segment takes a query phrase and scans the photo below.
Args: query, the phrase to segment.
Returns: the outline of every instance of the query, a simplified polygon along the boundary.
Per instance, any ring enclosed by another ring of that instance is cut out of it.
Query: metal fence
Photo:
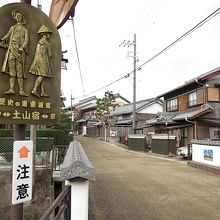
[[[53,170],[55,171],[59,171],[61,167],[60,167],[63,161],[67,151],[68,147],[68,145],[54,145],[52,151],[52,162]]]
[[[63,219],[70,219],[71,213],[71,203],[70,205],[71,194],[70,189],[71,191],[71,187],[70,185],[66,185],[63,189],[61,193],[59,195],[50,206],[44,213],[40,218],[39,220],[45,220],[50,219],[51,216],[54,215],[53,218],[54,220]],[[62,218],[63,217],[65,218]]]
[[[10,166],[13,158],[12,152],[13,150],[13,140],[8,138],[0,138],[0,165],[3,166]]]
[[[61,164],[63,160],[68,146],[66,145],[54,145],[54,139],[52,138],[37,138],[36,143],[35,167],[51,167],[55,170],[59,170],[60,168],[60,164]],[[13,139],[11,138],[6,138],[0,137],[0,166],[12,166],[13,154]]]

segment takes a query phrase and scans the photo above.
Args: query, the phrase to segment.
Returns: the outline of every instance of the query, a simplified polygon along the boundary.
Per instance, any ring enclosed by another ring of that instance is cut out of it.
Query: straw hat
[[[43,24],[42,26],[41,24],[41,26],[37,33],[39,34],[42,33],[53,33],[50,29]]]

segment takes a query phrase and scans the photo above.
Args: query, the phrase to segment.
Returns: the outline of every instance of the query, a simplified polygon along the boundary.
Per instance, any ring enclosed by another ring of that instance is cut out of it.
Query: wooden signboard
[[[60,91],[61,69],[61,43],[58,31],[47,15],[40,10],[27,4],[17,3],[11,3],[0,8],[0,95],[0,124],[55,124],[59,123],[60,117]]]

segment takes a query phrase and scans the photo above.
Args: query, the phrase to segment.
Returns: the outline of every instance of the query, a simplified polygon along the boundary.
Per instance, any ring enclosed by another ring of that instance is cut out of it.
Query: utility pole
[[[133,76],[134,74],[133,79],[133,115],[132,113],[133,117],[132,126],[134,134],[136,134],[136,67],[137,57],[136,53],[137,55],[136,48],[136,34],[134,34],[134,38],[133,41],[128,40],[126,43],[125,39],[119,46],[121,46],[125,47],[125,46],[129,47],[133,45],[133,50],[134,48],[133,55]]]
[[[136,55],[136,34],[134,34],[134,39],[133,43],[134,49],[134,67],[133,74],[134,74],[133,78],[134,76],[133,81],[133,124],[132,122],[133,126],[133,131],[135,135],[136,133],[136,60],[137,62]]]
[[[74,135],[74,121],[73,108],[73,103],[72,102],[74,99],[72,96],[72,92],[71,94],[71,124],[72,138]]]

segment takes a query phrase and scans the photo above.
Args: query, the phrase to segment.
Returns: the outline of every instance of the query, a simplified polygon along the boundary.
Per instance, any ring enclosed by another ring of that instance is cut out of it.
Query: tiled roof
[[[158,112],[155,118],[151,119],[146,121],[147,124],[158,124],[173,123],[175,122],[171,119],[174,117],[179,113],[177,112]]]
[[[93,101],[97,100],[96,96],[91,96],[93,97],[90,97],[86,99],[81,100],[77,103],[73,104],[72,108],[75,108],[76,107],[84,104],[91,103],[91,101]]]
[[[118,93],[116,94],[115,95],[115,100],[120,99],[121,99],[127,103],[131,103],[131,102],[123,97]]]
[[[212,70],[202,74],[197,77],[187,81],[184,83],[187,84],[193,82],[196,80],[199,80],[204,78],[210,75],[211,74],[215,73],[216,72],[220,71],[220,67],[218,67]]]
[[[179,89],[181,89],[191,84],[205,79],[211,76],[211,75],[217,73],[215,74],[219,74],[220,68],[220,67],[218,67],[208,72],[202,74],[192,79],[185,82],[184,84],[169,91],[159,95],[158,97],[157,95],[158,98],[163,97],[166,95]]]
[[[210,105],[206,104],[207,105],[203,105],[198,108],[181,112],[158,112],[155,118],[146,121],[147,124],[169,124],[176,123],[177,120],[183,120],[192,119],[197,117],[208,112],[213,111],[213,109]]]
[[[125,119],[127,120],[122,120],[118,121],[115,123],[113,124],[118,125],[127,124],[131,124],[132,123],[132,119]]]
[[[115,115],[129,114],[133,112],[133,103],[129,103],[131,104],[126,104],[123,106],[114,110],[115,111],[112,111],[110,115],[112,116]],[[144,106],[153,102],[157,101],[159,99],[152,98],[151,99],[141,100],[143,101],[136,102],[136,111],[137,111]]]
[[[189,143],[194,144],[206,145],[213,146],[220,146],[220,141],[218,140],[208,140],[210,139],[204,140],[200,140],[194,139]]]
[[[77,107],[93,103],[96,103],[97,99],[97,98],[96,96],[93,96],[89,97],[85,99],[83,99],[78,102],[73,104],[72,107],[73,109]],[[130,101],[129,101],[123,97],[118,93],[116,94],[115,95],[115,99],[120,99],[126,102],[126,103],[130,103]],[[71,109],[71,106],[65,108],[70,109]]]
[[[84,110],[97,107],[97,104],[95,103],[91,103],[87,105],[86,106],[81,108],[81,110]]]
[[[182,120],[188,118],[186,119],[191,119],[197,117],[197,116],[202,114],[206,112],[208,110],[212,111],[213,109],[210,105],[206,104],[207,105],[204,105],[197,109],[193,110],[180,113],[171,119],[174,120]]]

